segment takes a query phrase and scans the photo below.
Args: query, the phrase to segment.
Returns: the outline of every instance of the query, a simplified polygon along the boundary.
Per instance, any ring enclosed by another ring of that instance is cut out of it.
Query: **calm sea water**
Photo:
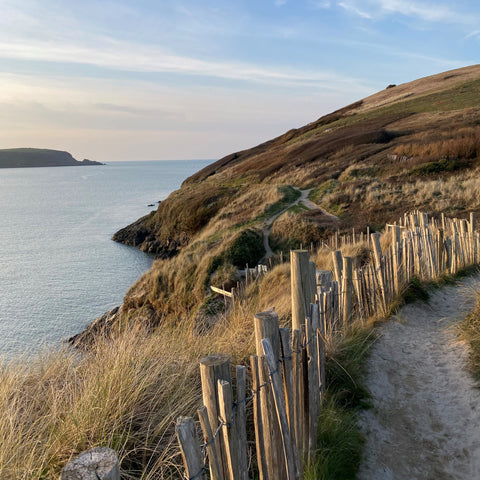
[[[122,302],[124,294],[140,275],[150,268],[153,258],[135,248],[115,243],[111,239],[114,232],[150,212],[153,208],[146,205],[162,200],[178,187],[185,178],[211,161],[157,161],[153,162],[112,162],[105,166],[10,169],[0,169],[0,355],[11,357],[27,351],[31,353],[47,344],[58,344],[63,339],[79,332],[94,319]]]

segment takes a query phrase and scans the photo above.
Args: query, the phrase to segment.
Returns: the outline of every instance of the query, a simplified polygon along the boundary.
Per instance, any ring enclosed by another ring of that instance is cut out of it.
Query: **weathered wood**
[[[319,385],[321,397],[322,401],[325,394],[326,381],[325,383],[326,370],[325,372],[326,356],[326,340],[327,336],[326,323],[326,315],[327,301],[326,294],[322,294],[319,303],[319,311],[320,321],[319,328],[317,334],[318,362],[319,360]]]
[[[265,443],[265,451],[269,472],[269,477],[274,479],[283,468],[283,464],[282,447],[279,441],[280,435],[280,427],[274,411],[274,405],[273,392],[270,384],[261,390],[260,396],[265,437],[269,433],[271,441]],[[254,317],[254,326],[256,342],[256,353],[260,358],[263,353],[262,339],[268,338],[271,343],[277,363],[280,357],[280,344],[279,323],[278,316],[274,310],[257,313]],[[263,368],[260,368],[260,380],[261,384],[269,382],[270,378],[267,371]]]
[[[233,398],[232,387],[230,383],[224,380],[218,380],[218,387],[219,409],[220,417],[223,425],[221,431],[225,447],[226,457],[227,474],[224,480],[237,480],[239,470],[237,453],[238,455],[237,433],[236,426],[233,415]]]
[[[399,277],[400,263],[400,258],[399,254],[401,239],[401,230],[400,226],[394,226],[392,230],[393,242],[392,241],[393,249],[393,275],[394,273],[393,279],[394,291],[397,295],[400,291],[400,281]]]
[[[214,293],[218,293],[224,296],[231,298],[233,298],[233,294],[232,293],[214,286],[210,286],[210,288]]]
[[[306,324],[304,323],[301,329],[301,353],[302,355],[301,360],[302,364],[303,384],[303,406],[301,407],[303,412],[302,417],[303,425],[302,427],[303,437],[302,441],[304,450],[303,451],[304,456],[308,456],[309,442],[309,399],[308,390],[309,392],[308,384],[309,380],[308,375],[308,357],[306,343],[307,345]]]
[[[195,430],[193,418],[189,417],[180,417],[177,421],[175,429],[180,446],[186,472],[186,477],[189,478],[204,479],[204,467],[198,441],[195,434]]]
[[[379,286],[380,290],[380,297],[382,302],[382,306],[384,313],[386,310],[386,295],[385,288],[384,273],[382,257],[382,251],[380,243],[380,234],[377,232],[371,235],[374,250],[375,268],[376,272]]]
[[[197,412],[202,430],[203,435],[208,457],[210,469],[211,480],[223,480],[223,477],[213,439],[213,434],[208,417],[207,408],[203,405],[201,408],[197,409]]]
[[[120,470],[118,458],[114,450],[106,447],[98,447],[84,452],[70,461],[63,469],[61,475],[61,480],[120,480]]]
[[[288,423],[292,438],[292,442],[296,445],[295,432],[295,424],[293,382],[293,360],[291,344],[292,341],[289,329],[284,328],[280,329],[280,333],[282,352],[282,363],[285,398]]]
[[[255,434],[257,458],[257,462],[259,471],[259,480],[269,480],[267,463],[266,461],[263,420],[261,410],[260,393],[259,388],[260,384],[259,367],[259,359],[257,355],[252,355],[250,358],[251,369],[252,373],[252,387],[254,394],[253,402]]]
[[[353,292],[353,259],[350,257],[343,257],[343,267],[344,265],[343,274],[342,292],[343,298],[343,330],[348,329],[350,325],[352,314]]]
[[[219,408],[217,388],[218,380],[224,380],[231,383],[231,379],[230,360],[228,356],[224,355],[214,355],[205,357],[200,360],[200,371],[201,377],[203,402],[206,407],[211,428],[215,432],[219,425]],[[218,435],[215,439],[215,446],[219,463],[222,469],[223,479],[227,478],[225,451],[225,447],[223,443],[222,436]]]
[[[238,463],[239,473],[238,478],[241,480],[248,480],[248,466],[247,443],[246,418],[246,367],[239,365],[236,368],[236,401],[235,420],[238,437]]]
[[[295,250],[291,252],[291,284],[292,306],[292,330],[299,329],[303,323],[307,312],[309,303],[307,305],[306,299],[311,290],[310,277],[309,255],[307,251],[303,250]]]
[[[281,374],[277,367],[277,363],[272,345],[269,339],[265,337],[262,341],[263,348],[269,369],[274,393],[275,406],[279,422],[281,432],[286,476],[287,480],[294,480],[299,478],[300,473],[295,470],[295,460],[292,445],[292,441],[288,424]]]
[[[332,252],[333,267],[334,265],[335,280],[340,284],[341,280],[342,282],[342,277],[343,263],[341,251],[337,250],[336,250]]]
[[[317,286],[320,286],[325,289],[329,289],[331,286],[332,280],[333,280],[332,276],[332,272],[329,270],[316,270]]]
[[[309,271],[308,276],[309,286],[308,293],[305,300],[307,305],[307,309],[310,304],[310,303],[315,301],[316,289],[316,267],[315,262],[311,261],[309,261]]]
[[[308,396],[309,400],[308,404],[309,408],[309,442],[307,459],[309,464],[311,464],[316,447],[317,441],[317,435],[318,417],[320,397],[319,380],[319,369],[317,343],[317,333],[319,326],[319,308],[317,303],[311,305],[311,320],[307,317],[306,321],[307,343],[308,367]]]
[[[294,362],[292,348],[293,339],[290,330],[286,328],[281,328],[280,332],[283,360],[283,376],[287,413],[294,457],[296,471],[300,472],[300,478],[303,478],[303,468],[297,447],[295,417],[294,386]]]
[[[303,418],[304,412],[303,408],[304,404],[303,377],[301,343],[301,330],[294,330],[292,340],[293,377],[294,393],[295,432],[295,436],[299,458],[302,458],[304,450],[303,437],[304,439],[303,428],[304,423]]]
[[[275,401],[268,367],[265,355],[259,356],[259,366],[260,380],[262,387],[260,391],[261,408],[264,430],[264,437],[265,453],[268,475],[270,479],[282,478],[282,473],[285,469],[283,454],[283,449],[281,441],[280,428],[278,424],[278,418],[275,409]]]

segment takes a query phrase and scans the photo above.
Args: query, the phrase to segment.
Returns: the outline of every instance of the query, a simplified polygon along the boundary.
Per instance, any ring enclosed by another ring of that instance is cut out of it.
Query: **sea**
[[[121,303],[128,288],[152,265],[153,257],[135,248],[116,243],[111,238],[116,231],[150,212],[190,175],[212,162],[212,160],[174,160],[168,161],[148,161],[112,162],[102,166],[88,166],[0,169],[0,357],[9,360],[22,356],[28,357],[45,348],[54,348],[66,339],[84,329],[91,321]]]

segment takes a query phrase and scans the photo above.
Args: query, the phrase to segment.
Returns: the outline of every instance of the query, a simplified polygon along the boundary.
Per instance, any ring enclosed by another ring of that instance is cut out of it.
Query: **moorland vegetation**
[[[239,280],[239,270],[264,258],[263,232],[271,226],[270,245],[287,259],[290,248],[319,243],[334,232],[355,229],[377,231],[413,208],[460,217],[471,211],[480,212],[480,66],[473,66],[389,88],[256,147],[227,156],[191,176],[153,212],[117,233],[115,239],[158,255],[152,267],[129,290],[122,305],[100,335],[92,336],[82,352],[67,348],[46,353],[34,362],[5,363],[0,370],[0,477],[8,479],[57,478],[62,466],[77,452],[104,444],[118,451],[125,479],[181,478],[179,455],[172,427],[177,416],[193,414],[200,398],[198,359],[211,353],[228,352],[234,363],[248,364],[248,357],[254,350],[252,315],[274,305],[283,326],[290,322],[290,283],[288,263],[273,264],[267,274],[249,285],[233,310],[209,292],[209,285],[231,287]],[[368,333],[359,333],[329,346],[329,372],[331,388],[322,419],[322,453],[310,478],[353,478],[362,446],[352,413],[366,397],[359,380],[363,360],[373,337]],[[307,188],[310,200],[338,218],[334,219],[319,209],[289,208]],[[363,262],[370,254],[367,245],[347,246],[345,253]],[[322,251],[314,258],[318,268],[331,269],[331,256]],[[349,471],[338,470],[343,464]]]

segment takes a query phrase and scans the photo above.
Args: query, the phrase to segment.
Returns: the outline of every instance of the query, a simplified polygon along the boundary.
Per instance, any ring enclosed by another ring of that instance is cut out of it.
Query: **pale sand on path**
[[[468,348],[458,337],[456,326],[475,305],[475,291],[480,289],[480,276],[459,280],[456,285],[451,285],[433,292],[428,303],[418,302],[405,306],[380,329],[381,336],[373,347],[367,364],[368,372],[366,384],[372,395],[373,408],[361,414],[360,424],[367,437],[365,452],[358,480],[471,480],[480,479],[480,393],[466,369],[468,358]]]

